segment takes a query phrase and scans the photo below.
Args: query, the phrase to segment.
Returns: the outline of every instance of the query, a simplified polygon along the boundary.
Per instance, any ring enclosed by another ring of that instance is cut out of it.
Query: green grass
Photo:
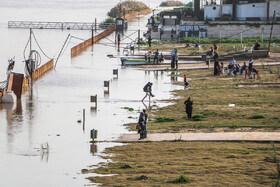
[[[102,174],[117,174],[113,176],[101,177],[88,177],[93,183],[102,183],[106,186],[176,186],[185,185],[188,183],[172,183],[175,181],[191,181],[188,185],[197,186],[230,186],[234,183],[234,186],[269,186],[277,180],[277,173],[275,163],[271,162],[268,154],[273,154],[273,150],[270,143],[234,142],[186,142],[179,141],[175,142],[166,142],[132,143],[125,146],[117,146],[112,148],[106,149],[105,153],[108,155],[103,158],[108,159],[112,159],[112,162],[103,164],[99,169],[87,171]],[[279,152],[279,142],[275,146]],[[128,165],[132,167],[123,168],[124,165]],[[178,172],[183,175],[178,176]]]
[[[134,110],[133,108],[127,107],[123,107],[123,109],[125,109],[131,112],[135,111]]]
[[[154,122],[158,123],[167,122],[172,122],[176,120],[174,118],[166,117],[158,116],[160,117],[156,117],[156,121]]]
[[[232,78],[234,77],[226,77],[223,75],[214,77],[211,69],[199,70],[178,71],[177,76],[181,77],[185,74],[192,79],[190,89],[186,91],[183,89],[183,83],[176,83],[182,86],[182,88],[173,92],[175,97],[180,99],[172,100],[169,101],[175,103],[159,109],[154,109],[150,112],[150,116],[156,120],[150,121],[148,127],[149,131],[154,130],[162,130],[165,132],[169,132],[178,131],[191,128],[227,128],[232,129],[250,127],[254,128],[273,129],[278,129],[280,126],[279,118],[280,100],[279,88],[275,87],[238,87],[235,85],[244,84],[255,84],[264,85],[270,83],[280,83],[280,80],[276,74],[277,70],[277,66],[271,66],[264,69],[260,69],[261,75],[261,79],[250,80],[246,80],[242,77]],[[194,101],[193,108],[193,116],[194,120],[186,120],[185,106],[184,102],[189,96]],[[175,120],[172,123],[161,121],[160,126],[157,122],[156,118],[160,116],[167,116]],[[257,116],[258,120],[254,119],[256,114],[262,114],[265,118]],[[229,107],[229,104],[235,104],[235,107]],[[274,73],[269,74],[269,69]]]
[[[253,116],[252,119],[261,119],[265,118],[265,116],[260,114],[257,114]]]

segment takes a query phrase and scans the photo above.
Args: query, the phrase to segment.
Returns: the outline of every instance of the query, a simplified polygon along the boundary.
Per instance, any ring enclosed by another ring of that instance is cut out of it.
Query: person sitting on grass
[[[159,61],[160,63],[164,61],[164,57],[162,53],[161,54],[159,58]]]
[[[239,70],[239,75],[241,76],[244,70],[245,71],[247,68],[246,62],[245,61],[244,63],[240,69]]]
[[[252,68],[251,75],[251,79],[255,79],[255,75],[257,75],[258,78],[259,76],[259,70],[255,69],[257,68]]]
[[[236,62],[233,73],[236,77],[238,74],[240,69],[240,65],[237,63]]]
[[[211,46],[210,49],[206,52],[206,56],[212,56],[213,54],[213,48]]]

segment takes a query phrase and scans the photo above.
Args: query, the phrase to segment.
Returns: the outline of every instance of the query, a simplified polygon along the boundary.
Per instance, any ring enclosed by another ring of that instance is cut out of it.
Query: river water
[[[171,82],[168,72],[146,71],[129,68],[124,68],[120,66],[119,54],[114,46],[109,41],[115,39],[113,35],[90,48],[81,55],[71,59],[69,48],[82,41],[72,39],[59,61],[55,70],[48,73],[35,83],[32,90],[27,91],[18,102],[11,105],[0,104],[0,187],[35,186],[63,186],[72,187],[93,185],[86,178],[96,174],[81,174],[81,169],[89,169],[101,162],[109,162],[101,158],[104,148],[121,145],[111,141],[126,133],[131,133],[124,127],[124,123],[136,122],[139,111],[146,107],[140,100],[145,95],[142,91],[143,86],[149,81],[154,82],[153,91],[156,97],[152,99],[151,106],[156,108],[167,104],[160,100],[171,98],[170,90],[177,89]],[[66,0],[55,1],[51,0],[46,1],[38,0],[0,0],[0,82],[6,78],[7,60],[15,55],[16,62],[14,72],[24,73],[23,52],[29,36],[29,30],[13,29],[7,29],[7,23],[12,20],[41,21],[68,21],[91,22],[95,19],[105,20],[107,11],[119,1],[108,0],[80,1]],[[62,45],[68,34],[88,40],[92,33],[88,31],[34,30],[37,39],[45,53],[52,57],[56,57]],[[129,22],[129,30],[125,35],[129,35],[135,30],[141,29],[145,31],[147,16]],[[94,146],[90,142],[90,129],[98,130],[98,141],[105,141],[100,143],[96,143],[97,151],[94,151]],[[98,99],[98,105],[96,110],[90,101],[90,96],[97,94]],[[156,7],[159,2],[144,0],[144,2],[151,7]],[[109,94],[103,86],[105,79],[110,81]],[[85,108],[85,127],[79,122],[83,117],[82,112]],[[119,70],[118,78],[112,75],[113,68]],[[113,54],[118,58],[108,58],[106,54]],[[49,61],[41,53],[43,63]],[[135,110],[130,112],[123,107],[129,107]],[[33,48],[39,51],[38,46],[34,43]],[[50,149],[43,149],[47,144]]]

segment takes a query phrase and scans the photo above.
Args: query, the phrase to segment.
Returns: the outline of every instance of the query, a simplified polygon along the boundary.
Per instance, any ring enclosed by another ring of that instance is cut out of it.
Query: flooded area
[[[0,186],[78,186],[91,185],[86,178],[95,174],[81,174],[81,169],[86,169],[101,162],[109,162],[100,157],[105,148],[123,144],[110,142],[125,133],[131,133],[124,127],[124,123],[136,122],[140,110],[150,106],[147,99],[144,104],[140,101],[144,95],[143,88],[148,81],[153,82],[153,93],[157,96],[151,100],[151,106],[154,108],[166,105],[162,100],[172,97],[170,91],[174,89],[180,89],[180,87],[173,85],[171,81],[180,81],[169,76],[170,72],[158,71],[146,71],[128,67],[121,67],[120,55],[114,45],[108,43],[115,38],[112,34],[108,39],[104,39],[75,58],[70,58],[70,48],[82,41],[72,39],[59,61],[55,70],[51,71],[35,82],[32,89],[23,94],[22,99],[13,104],[0,104]],[[72,0],[54,1],[19,1],[15,0],[9,1],[3,0],[0,7],[0,27],[1,33],[0,38],[1,42],[0,49],[0,81],[6,79],[7,60],[15,55],[16,62],[14,72],[24,73],[23,52],[29,36],[29,30],[15,29],[7,29],[7,21],[16,20],[41,21],[80,21],[89,22],[95,19],[105,20],[107,11],[117,2],[108,0],[104,1],[81,1],[73,4]],[[85,39],[91,37],[91,31],[33,30],[44,51],[51,57],[56,57],[68,34]],[[144,31],[148,15],[134,20],[129,23],[129,32],[140,29]],[[90,129],[98,129],[98,140],[103,142],[91,145]],[[97,95],[97,108],[90,101],[91,95]],[[83,109],[85,109],[85,126],[78,121],[83,120]],[[109,91],[104,86],[104,81],[109,81],[110,86]],[[119,77],[113,76],[113,69],[118,69]],[[49,60],[42,54],[42,64]],[[150,1],[143,1],[150,6],[156,6]],[[124,107],[134,108],[133,112],[127,111]],[[107,54],[112,54],[118,58],[108,58]],[[34,41],[34,49],[39,50]]]

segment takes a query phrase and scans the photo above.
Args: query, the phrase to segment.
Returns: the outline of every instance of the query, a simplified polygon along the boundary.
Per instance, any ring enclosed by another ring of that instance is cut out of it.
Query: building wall
[[[234,38],[240,38],[241,36],[240,32],[244,31],[246,31],[242,33],[242,37],[246,38],[255,37],[260,37],[269,38],[270,35],[271,25],[260,25],[260,27],[258,27],[247,25],[208,25],[208,27],[207,34],[208,38],[218,38],[222,37],[223,38],[227,37]],[[272,37],[276,38],[280,38],[280,25],[274,25],[273,33]]]
[[[216,17],[219,17],[220,7],[219,5],[208,5],[204,7],[204,20],[208,19],[215,20]]]
[[[232,15],[233,5],[231,4],[225,4],[224,6],[223,4],[222,10],[222,14],[226,15],[230,15],[228,14]]]
[[[260,20],[266,20],[267,4],[265,3],[251,3],[247,4],[241,4],[237,5],[237,19],[240,20],[246,20],[246,17],[250,18],[259,17],[262,19]]]
[[[251,18],[259,17],[262,20],[266,20],[267,14],[267,3],[250,3],[246,4],[238,4],[237,7],[236,11],[237,19],[240,20],[246,20],[246,17]],[[215,20],[215,18],[220,17],[220,5],[208,5],[204,6],[204,20],[208,19]],[[270,14],[272,18],[274,8],[278,13],[280,10],[280,1],[271,1],[270,6],[271,7]],[[233,13],[233,8],[232,4],[224,4],[222,8],[222,14],[228,14],[232,15]]]
[[[275,1],[271,0],[270,2],[270,6],[269,17],[272,18],[273,17],[273,13],[275,9],[277,14],[278,13],[280,13],[280,1],[278,0],[273,0]],[[280,14],[276,15],[276,17],[280,17],[280,15],[278,15]]]

